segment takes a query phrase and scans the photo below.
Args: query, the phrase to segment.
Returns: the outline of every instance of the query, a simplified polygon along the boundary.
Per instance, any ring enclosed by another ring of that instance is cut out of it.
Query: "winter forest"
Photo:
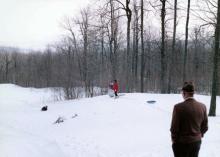
[[[11,83],[25,87],[34,87],[38,88],[47,87],[62,87],[66,99],[74,99],[80,97],[78,87],[82,87],[85,91],[87,97],[92,97],[98,95],[106,94],[106,90],[110,81],[116,79],[118,80],[121,92],[175,93],[179,93],[183,82],[189,80],[194,82],[197,93],[202,94],[212,95],[211,104],[209,115],[215,116],[216,100],[216,95],[220,95],[218,80],[219,82],[219,47],[220,25],[220,1],[214,0],[105,0],[94,0],[93,5],[86,6],[75,16],[64,16],[60,25],[66,33],[58,42],[51,43],[43,50],[25,50],[15,47],[7,47],[3,45],[0,48],[0,83]],[[95,88],[102,89],[97,93]]]

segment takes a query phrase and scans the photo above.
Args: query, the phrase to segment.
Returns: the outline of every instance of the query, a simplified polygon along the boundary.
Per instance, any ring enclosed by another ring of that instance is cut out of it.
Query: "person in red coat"
[[[115,96],[117,97],[118,95],[118,91],[119,87],[117,81],[118,80],[114,80],[113,88]]]

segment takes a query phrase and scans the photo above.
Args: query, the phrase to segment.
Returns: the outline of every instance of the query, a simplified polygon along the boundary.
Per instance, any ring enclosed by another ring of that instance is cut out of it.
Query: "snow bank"
[[[41,89],[23,88],[13,85],[0,85],[0,157],[94,157],[164,157],[173,156],[171,145],[170,132],[170,127],[173,105],[183,100],[180,94],[155,94],[137,93],[125,94],[116,99],[111,98],[107,95],[77,100],[53,102],[52,94],[49,90]],[[220,120],[219,97],[217,100],[217,117],[213,118],[209,118],[209,129],[203,141],[200,153],[200,157],[218,157],[220,152],[220,136],[218,135],[220,131]],[[196,99],[206,104],[209,110],[210,96],[195,95]],[[45,101],[48,106],[48,111],[44,112],[39,111]],[[64,117],[64,123],[54,124],[58,117]],[[156,100],[156,103],[152,104],[147,103],[148,100]]]
[[[33,135],[26,132],[22,132],[17,130],[13,130],[13,128],[3,128],[1,125],[0,130],[1,133],[0,138],[0,156],[3,157],[65,157],[64,153],[62,152],[55,142],[49,141],[51,140],[46,140],[40,137],[36,136]]]

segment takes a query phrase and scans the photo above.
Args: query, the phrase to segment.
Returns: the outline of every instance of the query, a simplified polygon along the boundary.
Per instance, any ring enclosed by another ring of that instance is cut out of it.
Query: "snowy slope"
[[[141,93],[126,94],[117,99],[110,98],[109,96],[101,96],[93,98],[89,98],[70,101],[66,101],[54,102],[52,97],[53,93],[47,89],[35,89],[23,88],[13,85],[6,85],[0,85],[0,157],[164,157],[173,156],[171,146],[170,134],[169,130],[172,113],[173,105],[182,100],[181,95],[177,95],[171,94],[167,95],[157,94],[139,94]],[[200,157],[219,157],[220,149],[220,118],[218,115],[216,118],[209,118],[209,130],[205,136],[200,153]],[[209,105],[210,100],[209,96],[195,95],[196,99]],[[63,123],[53,124],[59,116],[65,119]],[[43,105],[48,105],[48,112],[41,112],[40,109]],[[156,100],[156,104],[147,104],[146,100]],[[220,111],[219,106],[216,113],[219,115]]]

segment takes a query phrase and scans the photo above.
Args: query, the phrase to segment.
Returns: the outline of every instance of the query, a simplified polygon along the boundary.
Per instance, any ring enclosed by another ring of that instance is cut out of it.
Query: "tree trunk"
[[[173,91],[173,83],[172,85],[173,81],[173,77],[172,79],[173,74],[173,70],[174,60],[175,57],[173,57],[177,54],[175,54],[176,38],[176,34],[177,18],[177,0],[175,0],[174,3],[174,16],[173,31],[173,37],[172,44],[171,57],[171,61],[169,69],[169,73],[168,84],[168,93],[174,92]]]
[[[137,8],[135,12],[136,20],[136,27],[135,42],[136,47],[135,54],[135,85],[137,85],[138,79],[138,72],[137,74],[138,70],[138,52],[139,54],[138,50],[139,45],[138,47],[138,45],[139,41],[138,43],[139,37],[139,25],[138,21],[139,21],[138,15],[138,11]]]
[[[118,55],[117,57],[118,45],[117,37],[118,33],[118,18],[116,16],[115,12],[115,8],[113,0],[108,1],[110,2],[110,28],[108,32],[109,42],[110,56],[111,72],[111,77],[113,80],[117,79],[118,65],[117,66],[118,62]]]
[[[144,39],[143,35],[144,29],[143,31],[144,27],[144,19],[143,21],[144,17],[144,5],[143,0],[141,0],[141,64],[140,79],[140,90],[143,94],[144,90],[144,76],[145,66],[145,62],[144,47]]]
[[[216,97],[218,90],[218,64],[219,58],[218,60],[219,56],[219,43],[220,39],[219,41],[220,35],[220,0],[218,0],[218,5],[217,18],[217,22],[215,30],[215,40],[214,59],[213,68],[212,85],[211,102],[210,106],[209,115],[210,116],[216,116]]]
[[[130,59],[131,61],[130,52],[130,28],[131,22],[132,12],[130,8],[129,9],[130,0],[126,0],[126,8],[127,24],[127,64],[126,79],[126,88],[127,86],[126,91],[129,92],[130,90],[131,77],[130,73],[131,69],[130,66],[131,68],[130,63],[131,65]]]
[[[188,46],[188,30],[189,22],[190,8],[190,0],[188,0],[187,15],[186,21],[185,34],[185,43],[184,58],[183,73],[183,82],[186,81],[186,76],[187,78],[186,73],[186,72],[187,66],[186,68],[187,60],[187,54],[188,50],[187,52],[188,48],[187,50]]]
[[[162,31],[161,38],[162,39],[161,46],[161,81],[160,79],[161,83],[161,93],[166,93],[166,81],[165,79],[166,69],[165,65],[166,67],[165,56],[165,23],[166,9],[165,11],[166,7],[165,9],[166,5],[166,0],[161,0],[162,4],[161,15],[161,33]]]
[[[139,31],[139,27],[138,20],[139,22],[138,13],[137,4],[136,0],[134,2],[134,19],[133,28],[134,26],[133,31],[134,29],[133,38],[133,59],[132,57],[133,61],[133,71],[134,85],[133,85],[135,89],[135,91],[137,91],[136,87],[137,88],[138,81],[137,77],[138,78],[137,74],[138,68],[138,40],[139,34],[138,36]]]

